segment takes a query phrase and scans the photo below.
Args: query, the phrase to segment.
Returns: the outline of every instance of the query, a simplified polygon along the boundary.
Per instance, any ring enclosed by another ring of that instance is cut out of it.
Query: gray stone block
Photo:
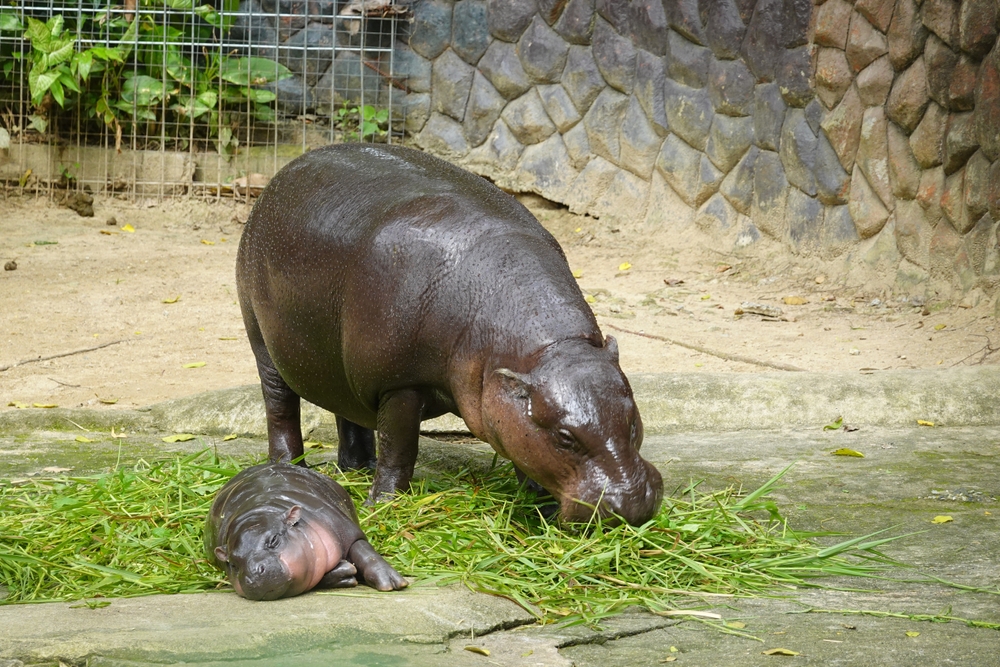
[[[995,46],[987,57],[982,62],[975,94],[976,103],[974,121],[977,137],[984,154],[992,161],[1000,161],[1000,134],[997,130],[1000,126],[1000,46]]]
[[[517,50],[524,70],[535,83],[557,83],[565,67],[569,45],[537,15],[519,40]]]
[[[928,253],[930,241],[933,231],[933,227],[926,218],[925,212],[916,201],[898,201],[895,211],[895,223],[894,232],[897,248],[902,256],[914,264],[926,269],[928,265]]]
[[[665,62],[663,58],[644,50],[638,50],[636,64],[636,80],[634,92],[653,127],[657,134],[662,137],[666,136],[668,129],[664,98]]]
[[[714,111],[707,89],[693,89],[666,78],[664,88],[664,95],[667,102],[666,113],[670,129],[693,147],[701,151],[705,150],[709,133],[714,116]]]
[[[335,39],[333,26],[311,20],[304,27],[286,40],[279,54],[279,61],[286,66],[310,86],[314,85],[330,66],[333,60]]]
[[[687,86],[694,88],[702,88],[707,85],[709,65],[712,60],[712,52],[706,47],[697,45],[675,31],[669,31],[667,39],[667,72],[669,77]]]
[[[464,60],[470,64],[475,65],[486,51],[490,41],[487,18],[487,8],[485,0],[461,0],[455,4],[453,12],[451,45],[453,50]]]
[[[750,215],[752,207],[754,187],[754,175],[756,159],[760,152],[757,147],[752,146],[725,178],[720,185],[720,191],[733,206],[743,215]]]
[[[583,169],[589,162],[592,156],[585,126],[580,122],[562,135],[563,140],[568,152],[571,161],[571,165],[576,169]]]
[[[776,79],[783,98],[790,106],[802,108],[806,106],[814,97],[812,75],[812,55],[810,46],[803,46],[784,51],[780,66],[776,74]]]
[[[739,214],[733,206],[720,194],[716,193],[709,198],[698,210],[694,219],[695,224],[706,233],[712,234],[728,232],[736,227]]]
[[[786,105],[776,83],[755,85],[754,96],[755,100],[754,113],[755,144],[762,149],[777,151],[780,141],[780,135],[786,109]]]
[[[849,210],[859,235],[863,239],[869,238],[881,231],[889,217],[890,213],[883,204],[877,193],[872,189],[859,166],[855,165],[853,172],[850,191]]]
[[[478,146],[487,138],[505,106],[506,101],[481,72],[476,71],[471,88],[464,121],[464,130],[466,138],[471,146]]]
[[[788,192],[786,203],[786,223],[792,247],[799,251],[815,248],[821,245],[824,219],[824,206],[816,199],[807,195],[797,188],[791,187]]]
[[[432,107],[435,111],[446,114],[461,123],[464,119],[466,106],[472,84],[475,68],[464,61],[452,51],[448,50],[434,61],[432,75]]]
[[[930,103],[920,122],[909,137],[910,149],[921,168],[928,169],[940,165],[943,159],[944,138],[948,117],[948,112],[935,103]]]
[[[952,81],[953,73],[958,63],[959,55],[932,33],[927,40],[924,53],[924,60],[926,65],[928,93],[933,100],[946,109],[951,107],[949,92]]]
[[[620,165],[645,180],[649,180],[660,148],[661,139],[647,118],[637,98],[634,94],[629,100],[623,124],[620,129]]]
[[[969,231],[964,240],[965,253],[973,271],[977,276],[996,273],[998,264],[997,243],[994,220],[988,213],[981,216],[973,228]]]
[[[753,119],[749,117],[738,118],[717,114],[714,118],[706,148],[706,154],[713,164],[723,172],[728,173],[736,165],[752,144],[753,138]]]
[[[431,112],[431,102],[429,93],[411,93],[406,96],[404,104],[405,114],[405,129],[409,134],[414,135],[421,130],[429,117]]]
[[[805,118],[804,110],[799,109],[789,109],[785,116],[782,131],[779,153],[786,177],[789,183],[812,197],[817,194],[815,174],[817,139]]]
[[[758,228],[767,235],[778,240],[784,240],[787,234],[786,207],[787,195],[789,187],[779,155],[771,151],[760,151],[756,159],[754,167],[753,196],[751,211],[751,217]]]
[[[481,145],[470,152],[463,163],[473,167],[477,167],[490,173],[510,174],[514,172],[521,154],[525,147],[519,143],[502,120],[498,120],[487,138]]]
[[[867,106],[883,106],[887,99],[893,82],[894,72],[887,56],[883,56],[873,62],[860,72],[857,77],[858,92],[863,104]]]
[[[993,162],[989,170],[987,179],[988,187],[987,196],[990,215],[996,220],[1000,220],[1000,159]]]
[[[893,123],[888,123],[887,128],[887,145],[889,157],[889,172],[893,195],[898,198],[907,199],[914,199],[918,190],[921,171],[919,164],[913,156],[907,136]]]
[[[524,31],[528,27],[538,10],[536,0],[487,0],[488,14],[488,26],[490,34],[499,39],[508,42],[516,42]]]
[[[734,248],[745,248],[759,241],[763,237],[759,230],[747,216],[740,217],[740,228],[734,243]]]
[[[836,48],[842,50],[846,48],[848,33],[850,26],[850,21],[853,10],[852,4],[844,0],[828,0],[817,6],[814,39],[817,45]]]
[[[578,175],[568,190],[564,201],[572,213],[589,213],[593,204],[607,189],[618,172],[622,171],[618,167],[599,156],[595,156]]]
[[[648,182],[625,170],[619,170],[605,190],[596,199],[592,208],[593,214],[597,217],[624,222],[640,220],[645,217],[647,203],[649,198],[650,186]]]
[[[825,134],[821,131],[817,137],[815,165],[815,173],[817,196],[820,201],[827,205],[835,205],[846,204],[851,177],[844,169],[836,153]]]
[[[1000,5],[994,0],[962,0],[958,18],[959,44],[961,49],[975,58],[980,59],[986,55],[997,41],[998,30],[1000,30]]]
[[[410,48],[420,55],[431,60],[437,58],[449,45],[451,38],[452,10],[454,5],[446,0],[424,0],[413,5],[413,13],[410,29],[409,44]]]
[[[888,122],[883,107],[871,107],[864,112],[861,134],[856,162],[864,174],[869,184],[877,194],[886,208],[891,211],[893,207],[894,198],[891,191],[888,166],[887,127]]]
[[[739,48],[743,41],[746,29],[734,0],[719,0],[711,3],[702,3],[702,8],[706,10],[703,14],[704,34],[707,45],[718,59],[733,60],[739,58]]]
[[[595,24],[592,42],[593,57],[603,77],[609,85],[626,94],[631,94],[634,88],[635,80],[636,49],[631,40],[616,33],[609,23],[598,17]]]
[[[815,97],[804,109],[805,116],[808,123],[813,132],[817,134],[820,132],[822,122],[825,117],[825,111],[822,105]]]
[[[433,111],[420,133],[416,135],[416,143],[421,148],[440,155],[455,155],[460,156],[468,153],[469,147],[464,135],[462,126],[450,117]]]
[[[539,15],[545,20],[548,25],[553,25],[560,17],[566,6],[566,0],[538,0]]]
[[[783,0],[759,0],[751,18],[741,50],[744,60],[759,82],[769,82],[775,79],[777,67],[781,63],[785,39]]]
[[[662,4],[666,13],[668,24],[675,30],[690,40],[698,44],[705,44],[704,31],[699,13],[698,0],[671,0]]]
[[[530,88],[530,82],[517,55],[515,45],[502,41],[493,41],[478,64],[478,68],[489,80],[501,95],[509,100],[520,96]]]
[[[843,50],[835,48],[820,48],[818,52],[815,76],[816,94],[827,108],[834,108],[841,100],[855,78]]]
[[[948,93],[949,109],[954,110],[972,110],[975,105],[975,90],[977,83],[980,62],[963,53],[959,58],[957,65],[953,71]]]
[[[953,173],[962,167],[978,148],[978,142],[972,122],[972,112],[956,113],[950,115],[947,126],[944,150],[944,158],[943,162],[946,175]]]
[[[519,183],[528,189],[554,201],[562,201],[578,173],[571,167],[571,159],[559,134],[553,134],[543,142],[527,146],[523,152],[517,170]]]
[[[952,48],[958,48],[958,36],[959,31],[958,20],[958,2],[954,0],[924,0],[922,21],[924,25]]]
[[[583,123],[586,128],[589,142],[593,152],[615,164],[619,164],[620,154],[619,132],[623,122],[629,101],[629,97],[611,88],[605,88],[598,96],[584,117]]]
[[[569,48],[566,66],[561,81],[563,86],[579,112],[585,114],[599,94],[605,88],[606,83],[600,72],[594,59],[590,48],[574,45]]]
[[[925,42],[928,32],[922,23],[919,6],[916,0],[897,0],[887,37],[890,61],[896,71],[901,71],[910,66],[923,51]]]
[[[416,53],[405,44],[397,43],[394,55],[396,72],[406,83],[407,88],[414,93],[429,93],[431,88],[432,62]]]
[[[945,187],[945,178],[943,167],[938,167],[922,171],[916,199],[924,210],[932,224],[936,224],[943,216],[941,209],[941,194]]]
[[[970,216],[964,197],[964,182],[965,170],[964,168],[946,177],[944,189],[941,196],[941,209],[945,216],[960,234],[966,234],[977,221]]]
[[[569,43],[586,46],[590,44],[593,29],[594,9],[594,0],[570,0],[553,28]]]
[[[546,113],[537,90],[533,88],[522,96],[508,103],[501,113],[501,117],[520,143],[526,145],[537,144],[549,137],[557,131],[555,125]]]
[[[860,239],[847,205],[827,207],[824,216],[824,222],[821,234],[821,242],[824,256],[837,256],[854,247]]]
[[[665,54],[666,37],[669,30],[666,14],[662,0],[633,0],[629,8],[632,19],[632,27],[631,36],[636,47],[660,56]]]
[[[555,124],[560,133],[564,133],[577,124],[582,117],[560,83],[551,85],[541,85],[536,88],[546,112]]]
[[[930,100],[927,85],[926,69],[923,57],[918,57],[908,69],[896,77],[887,101],[886,110],[889,118],[907,132],[911,132],[919,122]]]
[[[888,53],[888,45],[885,35],[874,28],[860,12],[855,11],[852,17],[848,38],[846,53],[849,62],[855,72],[859,72],[876,59]]]
[[[650,184],[650,193],[644,222],[644,229],[668,229],[672,231],[683,232],[693,221],[695,210],[686,204],[658,171],[654,171],[652,180]]]
[[[864,109],[855,86],[851,86],[837,107],[822,121],[821,126],[838,156],[843,167],[849,171],[853,168],[860,139]]]
[[[858,0],[856,7],[859,12],[878,30],[884,34],[887,30],[894,10],[895,0]]]
[[[665,140],[656,161],[656,169],[690,208],[697,208],[718,190],[724,175],[700,152],[692,148],[672,133]]]
[[[969,209],[970,216],[977,219],[989,212],[989,180],[990,163],[981,151],[976,151],[967,162],[964,189],[964,198]]]
[[[724,61],[713,60],[709,66],[708,85],[709,95],[715,108],[716,112],[731,116],[748,116],[753,113],[754,105],[754,78],[744,63],[738,60]]]

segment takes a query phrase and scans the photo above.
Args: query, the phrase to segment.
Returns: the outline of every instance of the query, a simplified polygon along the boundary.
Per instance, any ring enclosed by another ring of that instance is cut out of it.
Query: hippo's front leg
[[[378,450],[375,477],[369,494],[368,503],[377,502],[400,491],[407,491],[413,473],[418,451],[419,429],[425,402],[417,390],[404,389],[391,392],[382,396],[377,414]]]
[[[360,539],[353,544],[348,553],[348,558],[357,569],[358,575],[362,577],[367,585],[380,591],[399,590],[408,586],[408,582],[387,562],[374,549],[366,539]]]

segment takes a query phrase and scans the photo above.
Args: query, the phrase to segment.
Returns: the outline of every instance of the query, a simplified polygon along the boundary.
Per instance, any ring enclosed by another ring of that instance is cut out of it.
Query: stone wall
[[[534,191],[578,212],[683,228],[690,224],[739,248],[769,237],[802,254],[849,258],[876,248],[911,283],[938,277],[963,289],[1000,285],[996,222],[1000,219],[1000,0],[807,0],[417,0],[408,44],[396,49],[397,68],[408,73],[407,125],[422,148],[445,156],[512,189]]]

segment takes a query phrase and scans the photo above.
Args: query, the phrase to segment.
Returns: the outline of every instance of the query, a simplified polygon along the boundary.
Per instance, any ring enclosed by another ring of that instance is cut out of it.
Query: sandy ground
[[[134,407],[208,390],[258,381],[236,300],[234,262],[246,206],[230,201],[181,200],[132,202],[98,198],[92,219],[42,199],[0,195],[0,263],[16,262],[17,269],[0,271],[0,369],[23,361],[114,343],[100,349],[0,370],[0,409],[16,409],[8,404],[107,407]],[[856,271],[838,276],[824,264],[761,251],[755,258],[722,252],[680,240],[693,234],[625,228],[576,214],[529,195],[521,198],[562,244],[605,333],[617,336],[625,372],[774,372],[774,365],[817,371],[875,371],[900,368],[948,368],[959,364],[998,363],[991,346],[1000,347],[992,299],[982,298],[956,303],[938,295],[916,299],[893,296],[874,279],[868,284]],[[744,301],[781,308],[781,318],[735,313]],[[794,297],[805,304],[787,305],[784,298]]]

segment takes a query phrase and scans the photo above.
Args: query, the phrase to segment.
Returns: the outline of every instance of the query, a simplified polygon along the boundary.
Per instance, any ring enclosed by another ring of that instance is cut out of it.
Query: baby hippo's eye
[[[265,540],[265,547],[269,549],[273,549],[277,547],[279,543],[279,535],[274,534],[270,536]]]
[[[575,449],[577,445],[577,441],[573,435],[568,429],[561,428],[556,431],[557,443],[559,446],[567,449]]]
[[[261,564],[257,566],[257,575],[261,575],[265,574],[266,568],[264,564]]]

